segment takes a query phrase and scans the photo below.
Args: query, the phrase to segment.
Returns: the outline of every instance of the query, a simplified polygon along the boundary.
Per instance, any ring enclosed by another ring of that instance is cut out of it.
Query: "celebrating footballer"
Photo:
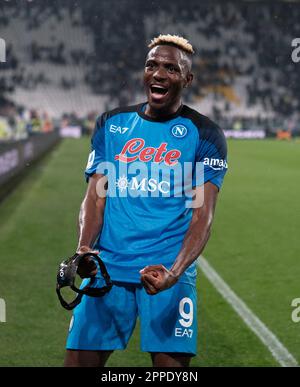
[[[91,151],[85,173],[88,186],[79,214],[79,240],[77,253],[97,252],[105,265],[113,284],[111,290],[101,297],[92,297],[85,295],[73,311],[66,347],[65,366],[104,366],[113,350],[125,350],[139,317],[141,350],[150,353],[153,366],[184,367],[189,366],[191,358],[197,354],[197,324],[196,261],[209,239],[218,195],[227,169],[227,148],[223,131],[207,117],[182,103],[183,90],[191,86],[193,80],[192,67],[193,47],[185,38],[173,35],[161,35],[151,41],[144,68],[144,84],[147,101],[134,106],[127,106],[103,113],[97,119],[91,145]],[[103,287],[103,279],[95,262],[87,259],[80,269],[82,277],[96,276],[95,286]],[[84,278],[82,287],[91,279]]]

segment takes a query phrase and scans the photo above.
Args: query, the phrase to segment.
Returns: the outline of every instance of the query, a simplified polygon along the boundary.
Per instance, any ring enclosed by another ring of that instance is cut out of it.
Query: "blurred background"
[[[70,0],[1,1],[0,35],[6,41],[7,61],[1,64],[0,91],[1,140],[22,137],[31,132],[42,131],[51,131],[54,127],[79,126],[83,134],[90,132],[96,115],[104,110],[141,101],[144,97],[141,80],[147,45],[153,36],[163,33],[173,33],[186,36],[193,45],[196,52],[194,63],[195,82],[186,95],[186,102],[218,122],[224,130],[246,131],[263,131],[267,135],[275,135],[280,131],[286,131],[293,135],[299,134],[299,90],[297,64],[291,60],[291,41],[300,34],[300,6],[295,2],[263,2],[243,1],[237,2],[207,1],[140,1],[136,0],[106,1],[89,0],[84,2]]]
[[[7,304],[7,323],[0,323],[0,365],[61,365],[69,316],[59,308],[54,291],[57,265],[76,248],[76,224],[79,206],[85,191],[83,172],[89,150],[89,141],[98,115],[115,107],[144,101],[142,77],[147,45],[153,37],[161,33],[183,35],[191,42],[196,52],[193,65],[194,83],[184,96],[185,103],[214,120],[223,128],[228,139],[229,155],[229,170],[219,200],[213,235],[204,254],[222,277],[272,331],[299,362],[300,358],[299,326],[291,319],[291,301],[300,296],[299,280],[299,207],[300,63],[292,59],[292,41],[300,36],[300,3],[296,1],[245,1],[151,0],[147,1],[133,0],[0,0],[0,37],[5,43],[5,61],[1,52],[0,75],[0,239],[1,250],[0,295]],[[199,271],[199,356],[193,360],[193,365],[262,365],[280,365],[270,352],[227,304],[203,274]],[[113,354],[110,365],[150,365],[147,355],[138,355],[138,336],[136,332],[129,350],[129,355]]]

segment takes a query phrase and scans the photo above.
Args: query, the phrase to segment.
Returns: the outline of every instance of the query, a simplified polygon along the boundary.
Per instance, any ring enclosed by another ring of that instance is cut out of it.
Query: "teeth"
[[[154,93],[158,94],[163,95],[167,94],[168,90],[168,89],[163,87],[159,85],[152,85],[151,88],[151,92]]]

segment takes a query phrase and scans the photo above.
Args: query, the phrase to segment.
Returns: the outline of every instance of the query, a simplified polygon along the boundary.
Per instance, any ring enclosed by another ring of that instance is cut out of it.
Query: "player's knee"
[[[78,351],[75,351],[67,350],[65,356],[64,363],[64,367],[77,367],[79,366],[78,361],[78,357],[76,353]]]
[[[153,363],[153,367],[189,367],[190,362],[191,358],[191,355],[182,353],[151,353],[152,363]]]
[[[66,353],[64,363],[64,367],[104,367],[106,362],[113,351],[85,351],[67,350]]]

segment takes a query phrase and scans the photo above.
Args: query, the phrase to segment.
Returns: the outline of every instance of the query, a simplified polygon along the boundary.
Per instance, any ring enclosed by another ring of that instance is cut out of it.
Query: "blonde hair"
[[[174,35],[169,34],[165,35],[160,34],[158,37],[153,38],[148,46],[151,49],[159,45],[167,45],[169,44],[175,46],[180,49],[189,54],[194,54],[194,50],[192,46],[188,41],[188,40],[180,36]]]

